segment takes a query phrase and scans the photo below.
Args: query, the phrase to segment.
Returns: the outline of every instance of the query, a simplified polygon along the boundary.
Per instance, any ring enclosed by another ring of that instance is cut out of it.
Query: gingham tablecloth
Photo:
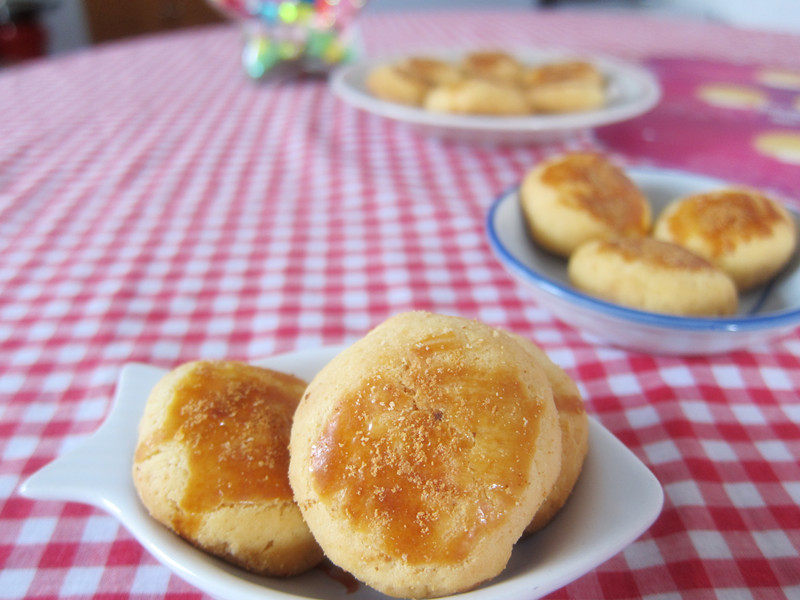
[[[350,341],[395,312],[417,308],[475,317],[531,337],[578,381],[591,412],[649,466],[665,489],[662,516],[641,538],[598,568],[551,595],[556,598],[800,598],[800,337],[798,333],[735,353],[695,358],[658,357],[614,349],[553,319],[493,258],[483,228],[488,205],[542,156],[564,150],[566,145],[495,147],[441,141],[344,105],[319,80],[264,87],[246,80],[239,65],[240,37],[233,26],[135,40],[8,69],[0,77],[0,598],[198,598],[202,594],[158,564],[111,515],[81,504],[25,500],[16,490],[23,479],[96,429],[106,415],[121,366],[133,360],[169,367],[199,357],[249,360],[279,352]],[[740,31],[714,25],[616,15],[513,13],[375,15],[361,23],[366,45],[373,53],[447,45],[537,45],[606,53],[624,58],[689,57],[800,68],[800,37]],[[588,133],[568,143],[569,148],[594,148],[600,143]]]

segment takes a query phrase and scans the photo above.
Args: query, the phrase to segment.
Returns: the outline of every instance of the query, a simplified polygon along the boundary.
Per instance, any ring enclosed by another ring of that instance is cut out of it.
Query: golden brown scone
[[[536,242],[550,252],[567,257],[581,244],[589,239],[613,237],[619,235],[628,236],[647,235],[651,224],[651,210],[647,199],[625,173],[601,155],[585,153],[572,153],[553,158],[541,164],[526,176],[520,189],[520,201],[529,231]]]
[[[681,245],[706,258],[731,276],[740,291],[747,290],[772,278],[788,261],[796,247],[797,233],[794,219],[781,204],[754,190],[744,189],[726,189],[692,196],[678,200],[669,205],[658,218],[654,231],[655,237]]]
[[[430,87],[427,82],[414,75],[407,72],[395,65],[385,64],[372,69],[366,78],[366,87],[372,94],[381,99],[399,103],[417,106],[421,106]]]
[[[536,363],[542,367],[552,388],[554,401],[558,412],[562,443],[561,470],[552,490],[524,532],[527,535],[535,532],[547,525],[563,506],[571,493],[580,474],[588,449],[588,419],[580,393],[574,381],[535,344],[522,336],[510,334],[533,358]]]
[[[322,560],[322,553],[304,522],[294,501],[288,478],[288,444],[293,412],[305,388],[305,382],[292,376],[235,362],[198,361],[185,364],[165,375],[150,393],[139,428],[139,438],[133,465],[133,481],[142,501],[153,517],[198,547],[248,570],[262,574],[286,576],[305,571]]]
[[[713,316],[728,315],[736,312],[738,302],[735,285],[729,276],[698,255],[672,243],[642,237],[605,240],[591,240],[580,246],[571,256],[568,265],[569,279],[575,287],[591,295],[619,304],[651,312],[695,316]]]
[[[499,331],[475,321],[413,311],[392,317],[332,360],[312,380],[296,412],[290,444],[290,480],[303,516],[330,560],[384,594],[415,598],[441,596],[469,589],[498,574],[505,566],[515,543],[554,484],[560,468],[560,431],[550,386],[542,370],[519,344]]]
[[[403,72],[424,82],[430,86],[449,84],[461,80],[465,75],[459,67],[442,60],[428,57],[409,57],[397,63],[397,67]]]
[[[520,89],[488,80],[476,79],[465,79],[454,83],[435,87],[428,94],[424,103],[425,108],[432,111],[467,114],[502,115],[510,116],[526,114],[528,110],[526,101]]]
[[[605,83],[602,73],[591,63],[579,61],[546,64],[528,69],[524,73],[521,79],[531,111],[552,113],[585,111],[602,107],[606,101]]]
[[[522,77],[522,84],[526,86],[533,86],[570,81],[580,82],[602,86],[604,82],[604,77],[600,70],[592,64],[585,61],[575,60],[571,61],[553,62],[539,65],[526,69]]]
[[[456,82],[463,78],[463,73],[458,67],[441,60],[425,57],[409,57],[394,64],[381,65],[373,69],[368,75],[366,82],[367,89],[377,97],[390,101],[417,106],[422,105],[426,95],[432,87]]]
[[[524,66],[512,56],[502,51],[481,51],[471,53],[464,57],[461,64],[463,70],[472,77],[491,80],[505,85],[518,85],[524,71]]]

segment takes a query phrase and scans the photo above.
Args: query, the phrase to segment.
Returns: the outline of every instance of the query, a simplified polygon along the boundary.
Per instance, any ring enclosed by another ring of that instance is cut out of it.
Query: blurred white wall
[[[740,27],[762,29],[787,32],[800,33],[800,0],[657,0],[656,4],[661,4],[683,11],[699,11],[706,17]]]
[[[591,9],[635,10],[648,11],[658,14],[673,14],[723,22],[742,27],[800,33],[800,0],[572,0],[560,0],[555,7]],[[52,53],[59,53],[87,45],[90,41],[86,19],[81,0],[60,0],[59,6],[47,12],[42,19],[49,33],[49,48]],[[537,6],[536,0],[369,0],[367,7],[368,12],[379,12],[389,10],[504,7],[509,8],[529,8]]]

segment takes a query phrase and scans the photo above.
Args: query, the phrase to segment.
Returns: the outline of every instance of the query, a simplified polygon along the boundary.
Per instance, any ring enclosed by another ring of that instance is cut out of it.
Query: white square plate
[[[166,370],[142,364],[129,364],[123,368],[110,414],[99,430],[78,446],[35,473],[22,485],[21,494],[34,499],[73,501],[95,505],[112,513],[156,558],[182,578],[220,600],[260,600],[298,598],[365,600],[387,598],[363,584],[353,594],[319,568],[294,578],[282,579],[254,576],[198,550],[153,520],[139,501],[131,479],[132,459],[137,439],[137,428],[148,394]],[[659,515],[664,497],[660,484],[635,455],[594,419],[590,418],[589,451],[583,471],[570,499],[555,520],[542,531],[517,544],[505,572],[477,589],[456,596],[470,600],[506,599],[533,600],[564,585],[603,563],[643,533]],[[256,364],[309,379],[343,348],[331,347],[285,354],[262,360]]]

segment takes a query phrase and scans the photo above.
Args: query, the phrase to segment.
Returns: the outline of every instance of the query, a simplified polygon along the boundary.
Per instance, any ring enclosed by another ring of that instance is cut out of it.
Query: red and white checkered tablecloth
[[[691,358],[649,356],[608,347],[554,319],[493,258],[483,228],[488,204],[544,155],[564,150],[564,145],[491,147],[441,141],[342,104],[319,80],[257,86],[244,78],[239,62],[240,36],[234,27],[220,27],[114,44],[0,71],[0,598],[198,598],[202,594],[161,566],[110,515],[85,505],[27,500],[15,491],[22,480],[97,428],[107,413],[120,367],[131,360],[169,367],[199,357],[249,360],[278,352],[352,340],[393,313],[413,308],[472,316],[531,337],[578,381],[591,412],[648,465],[665,489],[664,512],[648,532],[614,558],[552,595],[556,598],[800,598],[800,334],[719,356]],[[371,16],[362,23],[366,47],[379,52],[448,45],[525,45],[565,47],[635,59],[657,56],[683,56],[800,68],[800,37],[742,31],[709,24],[583,13],[437,13]],[[588,132],[568,146],[591,149],[600,143]]]

